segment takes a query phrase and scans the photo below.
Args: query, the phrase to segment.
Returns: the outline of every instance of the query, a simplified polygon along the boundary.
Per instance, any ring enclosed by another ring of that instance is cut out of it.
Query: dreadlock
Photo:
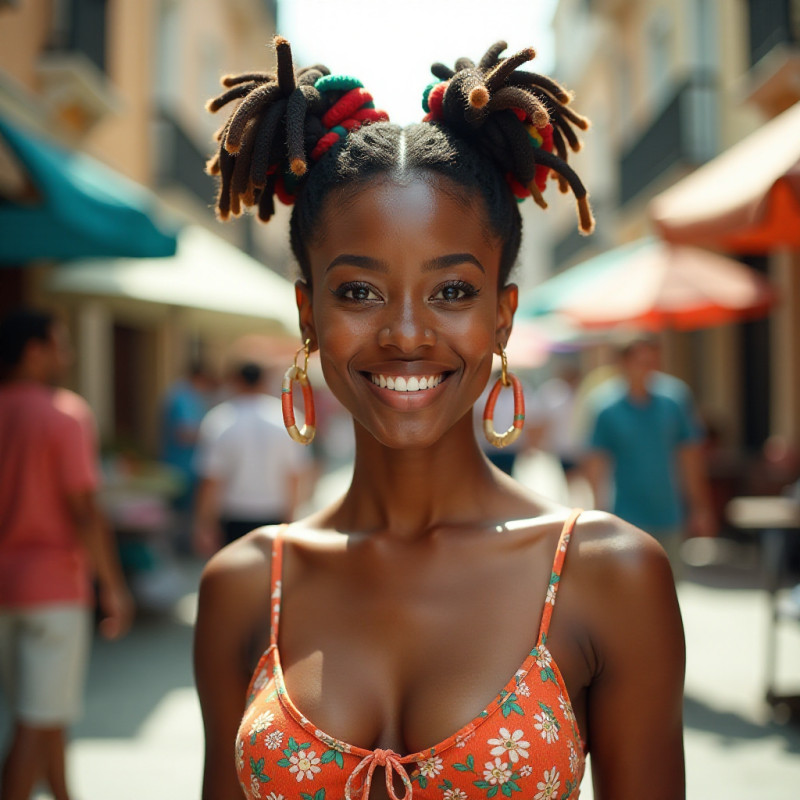
[[[227,90],[206,105],[213,113],[232,101],[240,101],[216,136],[220,146],[206,167],[209,174],[220,176],[216,209],[221,220],[241,213],[243,207],[257,207],[260,220],[267,221],[275,213],[274,196],[293,207],[290,230],[291,246],[304,278],[311,282],[307,246],[316,237],[324,207],[331,193],[356,191],[379,174],[402,180],[419,171],[438,173],[459,189],[454,197],[480,197],[486,209],[490,231],[501,240],[500,281],[504,285],[519,253],[522,221],[516,203],[529,196],[546,209],[543,192],[551,172],[564,192],[571,188],[577,202],[580,232],[591,233],[594,224],[585,187],[567,162],[568,147],[575,152],[581,147],[573,128],[588,129],[588,121],[569,107],[570,95],[550,78],[517,69],[536,55],[530,48],[501,59],[507,43],[500,41],[491,46],[476,66],[469,58],[457,59],[454,70],[438,62],[430,69],[438,81],[428,86],[423,95],[424,121],[404,128],[389,123],[387,113],[375,109],[372,97],[354,77],[334,75],[322,63],[295,70],[288,40],[276,35],[277,71],[224,76],[221,82]]]

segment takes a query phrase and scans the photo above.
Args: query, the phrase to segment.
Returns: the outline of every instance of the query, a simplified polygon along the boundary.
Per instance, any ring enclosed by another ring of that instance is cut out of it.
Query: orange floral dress
[[[571,534],[579,513],[576,509],[566,521],[559,540],[535,646],[498,695],[472,721],[440,743],[417,753],[402,755],[389,750],[369,750],[343,742],[320,730],[297,709],[285,689],[278,647],[278,628],[281,604],[282,534],[275,537],[272,562],[272,619],[270,644],[258,663],[248,691],[247,706],[237,735],[235,753],[237,774],[246,799],[257,800],[367,800],[375,768],[384,767],[388,797],[397,800],[479,800],[504,797],[522,800],[573,800],[578,797],[585,764],[585,750],[563,679],[547,647],[547,636]],[[402,795],[395,793],[395,775],[403,786]]]

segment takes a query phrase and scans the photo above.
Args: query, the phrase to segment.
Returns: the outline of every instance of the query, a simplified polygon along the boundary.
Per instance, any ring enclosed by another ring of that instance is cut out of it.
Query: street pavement
[[[780,724],[762,701],[765,670],[765,645],[769,606],[752,558],[744,557],[745,566],[723,565],[690,568],[678,590],[686,629],[688,655],[685,706],[688,800],[746,800],[756,797],[774,800],[796,800],[800,795],[800,724]],[[200,714],[192,683],[191,647],[194,594],[190,590],[172,612],[140,617],[130,635],[116,644],[97,639],[93,649],[84,719],[74,728],[69,760],[76,800],[190,800],[200,796],[203,745]],[[785,623],[779,632],[778,687],[800,692],[800,623]],[[200,562],[182,562],[187,587],[196,586]],[[593,798],[588,777],[582,788],[581,798]]]

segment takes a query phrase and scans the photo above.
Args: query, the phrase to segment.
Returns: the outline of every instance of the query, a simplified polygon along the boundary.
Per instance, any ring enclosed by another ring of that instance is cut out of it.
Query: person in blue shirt
[[[659,371],[660,350],[656,339],[642,336],[629,341],[620,351],[620,374],[597,387],[589,400],[593,418],[588,439],[585,472],[592,486],[597,507],[605,508],[657,538],[667,552],[677,580],[681,572],[680,545],[687,531],[695,535],[710,535],[715,532],[708,485],[701,448],[703,433],[688,385],[678,379]]]
[[[161,460],[178,470],[184,481],[182,493],[174,500],[176,511],[185,512],[191,509],[198,478],[193,464],[193,460],[200,424],[211,405],[213,382],[206,368],[200,363],[192,363],[189,368],[187,376],[174,384],[167,393],[162,408],[162,441]]]

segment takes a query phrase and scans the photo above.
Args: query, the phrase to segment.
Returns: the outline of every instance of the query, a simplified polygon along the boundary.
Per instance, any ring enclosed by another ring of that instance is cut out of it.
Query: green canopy
[[[144,188],[87,155],[65,149],[0,119],[0,137],[28,177],[34,189],[35,200],[0,197],[0,266],[21,266],[28,262],[41,259],[58,260],[95,256],[116,257],[163,257],[173,255],[176,249],[176,234],[158,222],[155,198]]]

